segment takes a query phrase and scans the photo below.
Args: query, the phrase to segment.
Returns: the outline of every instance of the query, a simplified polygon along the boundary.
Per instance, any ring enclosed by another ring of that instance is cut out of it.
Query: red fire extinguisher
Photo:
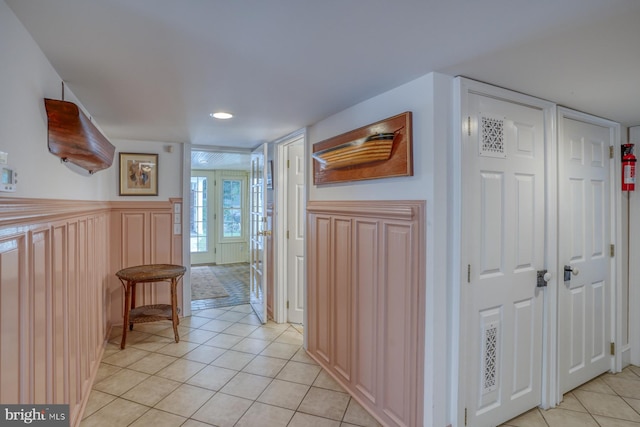
[[[637,159],[633,153],[634,144],[623,144],[622,147],[623,152],[622,163],[622,191],[635,191],[636,173],[636,163]]]

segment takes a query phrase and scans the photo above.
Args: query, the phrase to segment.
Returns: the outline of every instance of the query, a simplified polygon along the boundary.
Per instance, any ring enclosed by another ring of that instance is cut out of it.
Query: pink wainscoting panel
[[[420,426],[423,418],[424,318],[426,273],[424,269],[425,251],[425,202],[421,201],[313,201],[307,205],[308,231],[307,247],[308,265],[307,301],[308,319],[308,352],[319,363],[374,416],[385,426]]]
[[[25,302],[27,295],[25,291],[26,286],[24,266],[25,244],[24,236],[20,235],[0,239],[0,314],[0,402],[18,402],[22,400],[21,396],[26,390],[24,375],[28,370],[28,356],[23,359],[25,342],[21,333],[22,318],[28,314],[24,312],[26,307]]]
[[[352,223],[350,218],[334,217],[332,225],[332,259],[331,264],[335,267],[329,271],[332,278],[330,285],[331,303],[330,323],[331,325],[333,369],[348,383],[351,379],[351,332],[352,326],[351,315],[352,287],[350,286],[352,278],[351,257],[351,249]]]
[[[371,351],[371,347],[376,348],[378,340],[376,334],[377,328],[376,321],[379,283],[377,263],[378,259],[377,247],[378,237],[378,222],[360,219],[355,221],[355,230],[354,245],[360,249],[354,254],[354,265],[355,271],[353,283],[354,301],[352,305],[354,320],[354,329],[358,331],[353,343],[353,351],[355,371],[353,383],[360,393],[374,405],[377,404],[377,378],[376,374],[378,355],[378,351]]]
[[[182,199],[172,199],[166,202],[116,202],[112,203],[111,227],[112,231],[111,254],[111,266],[114,273],[123,268],[138,265],[158,263],[182,264],[182,235],[174,235],[174,208],[176,204],[182,205]],[[144,284],[136,286],[136,305],[141,305],[170,303],[170,287],[164,282],[157,285],[151,284]],[[111,310],[109,318],[113,325],[122,325],[124,303],[122,285],[114,275],[110,282],[109,293],[111,297]],[[182,308],[182,281],[178,286],[178,306]]]

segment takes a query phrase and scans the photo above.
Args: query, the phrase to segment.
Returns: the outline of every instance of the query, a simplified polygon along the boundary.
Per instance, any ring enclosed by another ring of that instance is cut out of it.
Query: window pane
[[[223,227],[223,237],[242,237],[242,180],[229,180],[225,179],[223,182],[223,196],[222,205]]]
[[[207,178],[195,176],[191,178],[190,207],[191,216],[190,229],[190,248],[191,252],[205,252],[208,250],[207,243]]]

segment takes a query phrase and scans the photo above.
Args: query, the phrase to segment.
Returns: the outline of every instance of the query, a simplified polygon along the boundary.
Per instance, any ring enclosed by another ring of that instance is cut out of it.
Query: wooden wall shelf
[[[93,124],[87,116],[72,102],[48,99],[44,98],[48,121],[48,147],[50,152],[59,157],[64,161],[72,163],[92,173],[108,168],[112,165],[115,152],[115,148]]]

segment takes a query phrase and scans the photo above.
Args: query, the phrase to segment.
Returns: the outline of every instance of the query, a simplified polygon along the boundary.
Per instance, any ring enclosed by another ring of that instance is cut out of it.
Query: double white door
[[[463,98],[467,121],[462,144],[463,190],[463,261],[467,266],[463,281],[463,307],[466,336],[461,345],[465,357],[466,424],[472,426],[495,426],[541,404],[543,396],[543,377],[554,362],[558,364],[558,378],[546,376],[549,381],[558,381],[560,389],[565,391],[609,369],[611,358],[602,352],[604,343],[609,341],[609,271],[610,216],[606,214],[610,208],[609,141],[597,137],[599,130],[584,122],[575,122],[562,128],[580,136],[582,143],[559,134],[558,158],[552,143],[549,117],[555,110],[551,104],[526,97],[504,98],[470,92]],[[559,348],[556,356],[548,353],[554,314],[547,311],[553,299],[558,301],[557,335]],[[571,284],[564,283],[564,263],[581,271],[570,272]]]

